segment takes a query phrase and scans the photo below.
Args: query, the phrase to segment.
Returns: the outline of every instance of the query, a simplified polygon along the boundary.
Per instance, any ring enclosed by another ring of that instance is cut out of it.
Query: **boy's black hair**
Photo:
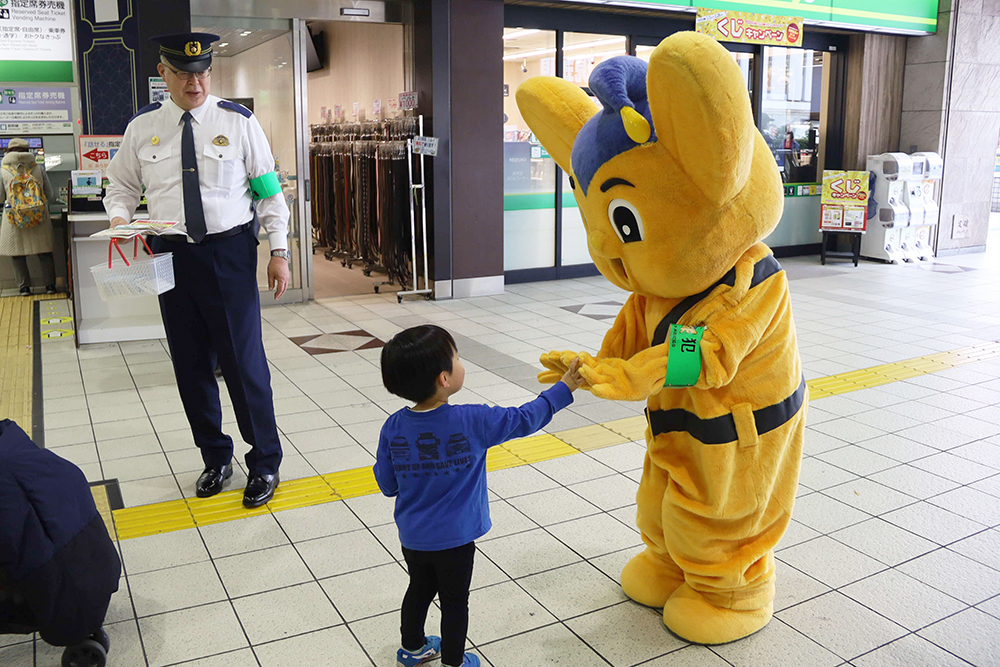
[[[381,352],[381,370],[384,387],[391,393],[419,404],[432,397],[437,390],[436,379],[443,372],[451,372],[453,367],[452,360],[457,347],[452,335],[442,328],[434,325],[422,325],[404,330],[388,341]]]

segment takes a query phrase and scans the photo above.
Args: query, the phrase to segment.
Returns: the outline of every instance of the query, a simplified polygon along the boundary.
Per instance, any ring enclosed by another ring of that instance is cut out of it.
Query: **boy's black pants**
[[[403,546],[402,550],[409,570],[410,583],[403,600],[401,614],[401,636],[403,649],[416,650],[425,644],[424,625],[428,608],[436,594],[440,597],[441,609],[442,664],[447,665],[462,665],[464,658],[466,635],[468,627],[468,603],[476,543],[472,542],[465,545],[441,551],[414,551]]]

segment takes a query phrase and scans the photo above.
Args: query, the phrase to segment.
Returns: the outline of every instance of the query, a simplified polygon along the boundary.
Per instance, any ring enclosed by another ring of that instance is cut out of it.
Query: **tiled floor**
[[[616,581],[623,564],[642,547],[634,525],[634,495],[644,453],[641,441],[490,473],[493,530],[479,542],[468,640],[487,665],[742,666],[1000,665],[1000,360],[986,360],[952,370],[816,401],[811,405],[796,517],[780,546],[775,618],[765,630],[742,642],[710,648],[687,645],[666,632],[656,611],[626,601]],[[388,498],[363,497],[120,542],[125,572],[106,621],[114,645],[110,666],[393,666],[398,637],[398,607],[407,582]],[[502,297],[397,304],[392,296],[366,295],[263,310],[287,479],[371,465],[379,428],[386,415],[404,405],[381,388],[377,349],[310,355],[290,338],[361,330],[383,341],[402,328],[429,320],[454,332],[469,373],[459,401],[516,404],[535,395],[538,354],[554,347],[595,351],[611,321],[599,318],[605,309],[580,306],[621,301],[624,295],[601,278],[511,286]],[[814,378],[1000,339],[1000,252],[941,259],[934,266],[818,265],[816,258],[786,259],[805,373]],[[76,348],[69,341],[43,343],[46,445],[79,465],[92,480],[118,478],[127,507],[189,496],[202,464],[187,429],[164,346],[160,341]],[[545,429],[558,431],[640,414],[643,405],[606,403],[578,391],[577,400]],[[13,667],[58,665],[59,651],[28,637],[0,636],[0,664]],[[428,632],[435,629],[440,614],[432,609]],[[230,406],[225,421],[236,431]]]

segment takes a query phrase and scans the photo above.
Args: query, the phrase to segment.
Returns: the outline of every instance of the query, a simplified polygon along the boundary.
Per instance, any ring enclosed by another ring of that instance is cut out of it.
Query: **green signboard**
[[[806,24],[824,23],[862,30],[866,29],[902,33],[935,33],[938,11],[938,0],[851,0],[625,0],[604,0],[604,4],[613,5],[618,4],[630,6],[647,5],[667,9],[692,11],[698,7],[803,18]]]

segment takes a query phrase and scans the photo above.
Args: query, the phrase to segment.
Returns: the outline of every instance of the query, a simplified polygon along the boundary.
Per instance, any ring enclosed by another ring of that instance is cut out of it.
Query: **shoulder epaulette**
[[[141,108],[130,118],[129,123],[139,116],[149,112],[154,111],[161,108],[162,104],[159,102],[154,102]]]
[[[252,116],[252,112],[244,106],[238,103],[226,100],[221,100],[217,103],[218,107],[239,113],[248,119]]]

